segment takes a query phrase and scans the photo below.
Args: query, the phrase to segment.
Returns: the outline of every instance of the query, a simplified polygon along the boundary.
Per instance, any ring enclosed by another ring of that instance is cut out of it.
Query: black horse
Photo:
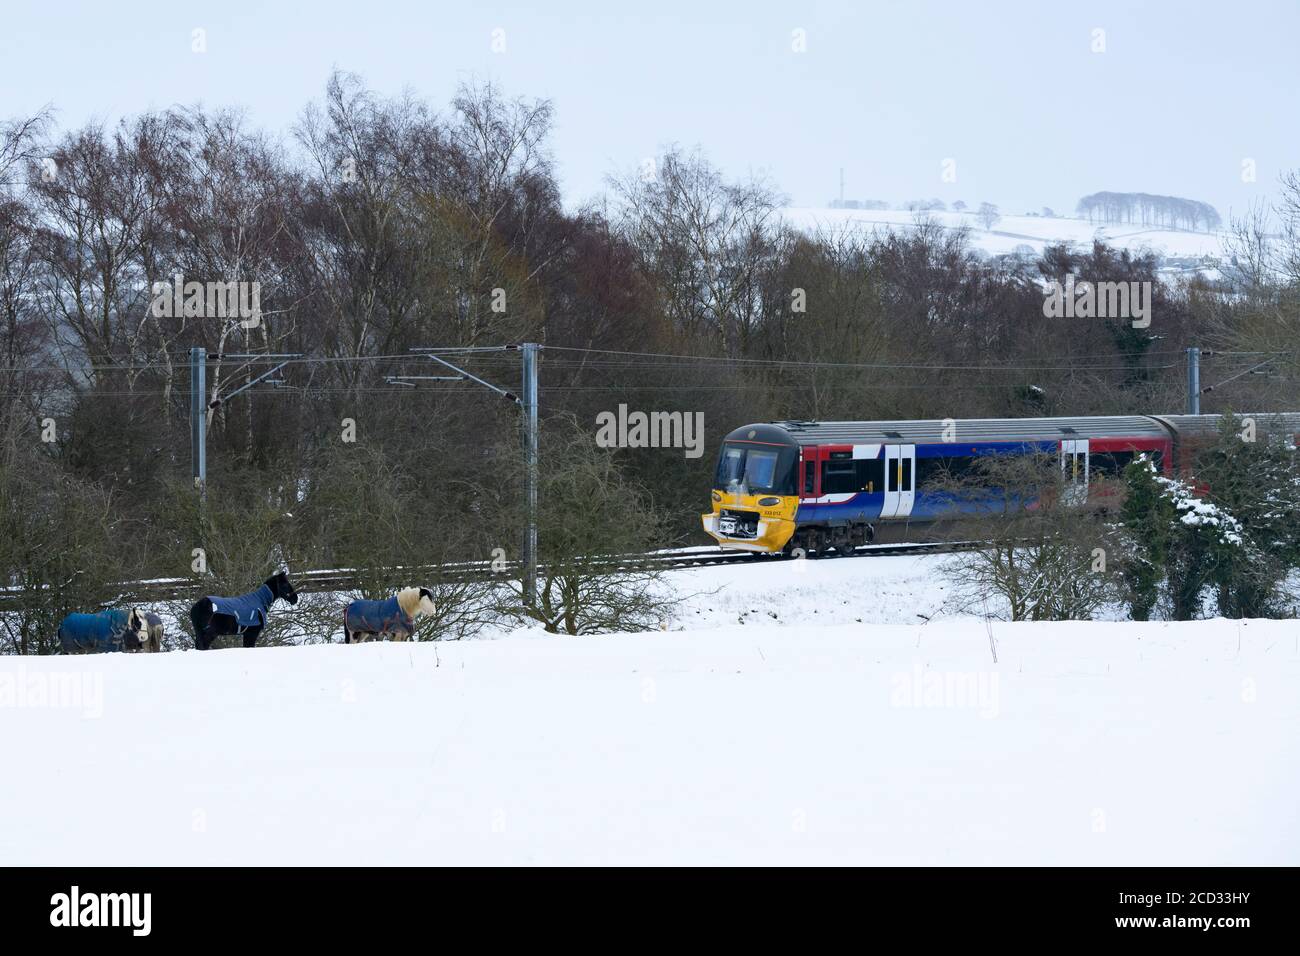
[[[285,571],[268,578],[257,590],[235,598],[214,596],[203,597],[192,606],[190,615],[196,639],[197,650],[207,650],[217,636],[240,634],[245,648],[253,648],[265,625],[270,606],[277,599],[283,599],[292,605],[297,603],[298,597]]]

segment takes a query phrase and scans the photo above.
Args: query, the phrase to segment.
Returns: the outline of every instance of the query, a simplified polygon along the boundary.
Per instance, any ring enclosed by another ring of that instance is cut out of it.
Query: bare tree
[[[72,480],[60,475],[60,467],[41,451],[32,448],[19,466],[0,465],[0,568],[8,588],[6,613],[0,615],[0,653],[45,654],[58,652],[57,628],[66,615],[73,612],[95,612],[121,599],[113,584],[117,564],[115,550],[125,523],[111,495],[91,483]]]
[[[644,267],[656,280],[664,298],[663,307],[687,337],[719,343],[732,356],[743,353],[761,319],[760,275],[772,252],[776,209],[781,198],[767,183],[757,180],[737,184],[729,183],[697,152],[688,153],[675,146],[661,156],[656,166],[611,182],[622,205],[620,219],[624,233],[640,253]]]
[[[1096,512],[1085,505],[1086,487],[1061,467],[1055,454],[990,456],[976,459],[974,469],[963,475],[939,474],[928,488],[968,509],[971,514],[952,529],[953,536],[981,542],[977,548],[957,554],[944,567],[955,586],[953,600],[956,610],[1016,621],[1086,619],[1117,595],[1113,576],[1106,567],[1106,529]]]
[[[671,611],[685,596],[669,591],[660,566],[628,564],[627,556],[645,554],[669,543],[666,525],[648,492],[621,474],[613,451],[596,447],[592,433],[571,419],[548,419],[539,494],[537,603],[526,607],[519,582],[510,582],[511,602],[502,609],[509,615],[540,622],[547,631],[576,635],[663,627]],[[513,555],[523,524],[516,482],[483,489],[483,509],[494,521],[500,546]],[[494,474],[519,476],[518,452],[502,448]]]
[[[1280,198],[1271,206],[1254,202],[1241,217],[1234,218],[1224,242],[1226,295],[1200,295],[1196,301],[1207,325],[1211,328],[1214,343],[1227,349],[1273,355],[1273,363],[1258,370],[1268,375],[1237,383],[1235,402],[1266,401],[1285,408],[1294,406],[1293,388],[1287,377],[1278,377],[1281,369],[1296,367],[1300,360],[1300,234],[1300,172],[1292,171],[1282,176]]]
[[[470,576],[449,566],[479,557],[487,568],[490,550],[482,527],[447,519],[446,504],[455,499],[447,488],[436,499],[424,494],[414,469],[408,463],[385,455],[384,449],[365,442],[327,447],[316,464],[314,485],[298,518],[311,540],[328,541],[328,550],[318,555],[317,562],[327,566],[346,566],[355,578],[361,598],[385,599],[401,588],[415,586],[431,589],[437,611],[433,617],[421,622],[416,639],[464,638],[475,634],[495,617],[494,583],[490,579]],[[346,596],[329,607],[321,629],[328,634],[337,633]]]
[[[25,184],[26,178],[22,173],[26,164],[36,160],[45,135],[52,122],[52,112],[47,108],[32,116],[8,121],[0,121],[0,195]],[[43,168],[50,174],[51,168],[47,163]]]
[[[37,160],[49,122],[49,112],[0,125],[0,443],[0,467],[13,464],[20,437],[51,388],[51,376],[32,367],[47,342],[48,328],[41,320],[40,291],[43,263],[35,240],[39,223],[26,192],[26,165]]]
[[[997,206],[987,202],[982,202],[978,210],[976,216],[977,220],[983,225],[986,230],[991,230],[994,224],[998,222],[1001,217]]]
[[[41,220],[38,241],[46,270],[46,317],[53,340],[69,367],[88,358],[94,367],[88,381],[97,385],[115,381],[133,389],[148,358],[145,350],[150,279],[146,266],[146,252],[165,228],[167,168],[177,154],[176,127],[166,116],[146,115],[131,123],[124,122],[111,132],[92,125],[63,138],[53,155],[55,174],[48,175],[45,168],[29,162],[29,189]],[[86,381],[70,369],[69,384],[79,385]]]
[[[1280,177],[1280,197],[1273,210],[1281,225],[1281,248],[1278,258],[1278,267],[1293,287],[1300,287],[1300,170],[1290,170]]]
[[[216,397],[232,374],[251,378],[250,368],[221,359],[227,352],[289,351],[295,332],[294,292],[288,280],[293,261],[306,253],[287,206],[295,183],[276,163],[277,145],[266,137],[248,131],[239,112],[225,111],[209,114],[198,108],[170,111],[167,121],[176,129],[173,161],[176,165],[166,182],[166,215],[170,241],[162,250],[147,250],[146,271],[156,280],[170,284],[177,273],[189,281],[256,282],[260,290],[260,320],[247,328],[240,316],[158,317],[149,309],[144,315],[156,334],[155,356],[164,376],[164,403],[174,386],[173,355],[181,341],[204,345],[214,358],[209,370],[209,396]],[[245,431],[251,433],[251,423],[244,417]],[[246,417],[250,406],[242,406]]]

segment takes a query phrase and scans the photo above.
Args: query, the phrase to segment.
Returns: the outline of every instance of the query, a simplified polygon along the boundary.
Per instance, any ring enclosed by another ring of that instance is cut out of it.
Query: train
[[[748,424],[725,435],[717,461],[709,511],[701,516],[705,532],[725,550],[804,556],[847,554],[876,540],[905,540],[961,517],[953,495],[927,491],[927,482],[937,474],[962,474],[977,457],[993,454],[1054,454],[1077,494],[1087,500],[1090,479],[1118,476],[1135,456],[1146,455],[1166,474],[1186,474],[1196,446],[1212,438],[1220,427],[1220,415],[1133,415],[1049,418],[898,421],[788,421]],[[1245,413],[1235,416],[1241,423],[1250,420],[1261,438],[1273,434],[1300,438],[1300,413]]]

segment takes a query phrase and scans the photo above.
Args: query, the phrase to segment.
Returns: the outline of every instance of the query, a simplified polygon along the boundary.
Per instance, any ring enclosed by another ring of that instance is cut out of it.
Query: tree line
[[[1171,196],[1154,195],[1140,192],[1124,193],[1103,191],[1081,197],[1077,206],[1077,212],[1091,221],[1137,223],[1175,229],[1209,232],[1217,231],[1223,224],[1221,217],[1211,204],[1200,201]]]

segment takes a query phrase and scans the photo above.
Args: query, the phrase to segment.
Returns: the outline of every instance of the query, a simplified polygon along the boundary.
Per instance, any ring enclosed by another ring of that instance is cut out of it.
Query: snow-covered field
[[[973,212],[934,211],[922,214],[949,228],[969,227],[972,246],[991,255],[1009,254],[1026,245],[1037,256],[1047,245],[1062,242],[1073,243],[1086,252],[1095,238],[1102,238],[1111,246],[1136,252],[1150,250],[1162,255],[1178,257],[1222,256],[1222,234],[1167,230],[1147,227],[1138,224],[1095,223],[1079,219],[1004,214],[991,230],[986,230],[976,220]],[[835,231],[847,229],[868,233],[908,227],[915,223],[917,213],[904,210],[869,210],[802,208],[783,209],[785,220],[798,229]]]
[[[937,557],[762,563],[678,572],[674,583],[691,594],[669,631],[573,639],[521,633],[458,643],[331,645],[84,658],[0,659],[0,861],[13,864],[1167,864],[1295,864],[1300,861],[1300,630],[1295,622],[1009,625],[945,615]]]

